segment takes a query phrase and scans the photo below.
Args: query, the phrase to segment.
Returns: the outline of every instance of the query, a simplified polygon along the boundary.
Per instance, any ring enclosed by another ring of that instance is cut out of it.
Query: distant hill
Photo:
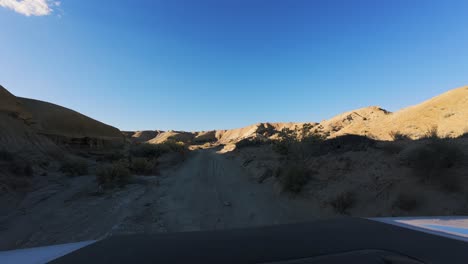
[[[317,123],[306,123],[312,125],[312,130],[330,138],[348,134],[363,135],[382,140],[392,140],[390,133],[399,132],[415,139],[423,136],[431,127],[437,127],[440,136],[458,136],[468,131],[468,86],[454,89],[419,104],[392,113],[378,106],[365,107],[340,114],[328,120]],[[215,141],[221,144],[235,143],[247,138],[262,138],[275,139],[280,131],[285,128],[293,130],[302,128],[305,123],[259,123],[238,129],[222,130],[215,130],[207,132],[193,132],[157,131],[133,132],[131,140],[135,142],[161,143],[169,139],[187,142],[196,140],[202,133],[207,141]]]

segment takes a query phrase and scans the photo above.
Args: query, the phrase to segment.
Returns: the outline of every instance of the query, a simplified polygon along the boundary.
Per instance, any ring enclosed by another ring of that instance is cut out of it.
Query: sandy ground
[[[258,185],[246,170],[235,161],[218,154],[214,150],[208,149],[195,152],[190,160],[181,168],[165,178],[162,182],[161,191],[160,209],[163,217],[165,226],[168,231],[184,231],[211,230],[272,224],[299,222],[313,219],[318,209],[304,199],[292,198],[275,192],[271,181]]]
[[[97,239],[114,234],[131,233],[145,233],[208,230],[298,222],[314,219],[319,209],[308,203],[306,198],[291,198],[274,191],[271,181],[259,185],[238,162],[216,153],[213,149],[193,151],[189,158],[177,168],[163,172],[161,176],[136,177],[133,182],[122,189],[99,193],[93,176],[85,176],[74,178],[58,177],[42,187],[30,193],[18,203],[15,210],[4,212],[0,216],[0,250],[39,246]]]

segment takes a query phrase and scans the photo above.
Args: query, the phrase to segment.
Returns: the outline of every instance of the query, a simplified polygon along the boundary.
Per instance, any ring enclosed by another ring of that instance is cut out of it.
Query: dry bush
[[[132,158],[130,163],[130,167],[133,173],[137,174],[138,175],[149,175],[154,174],[156,170],[155,169],[157,164],[156,160],[149,160],[145,158]]]
[[[420,178],[424,181],[431,181],[436,182],[444,189],[448,191],[458,191],[461,187],[459,183],[460,179],[454,174],[449,172],[451,168],[453,168],[462,163],[464,154],[460,147],[455,143],[449,139],[432,139],[430,142],[413,148],[408,151],[404,157],[405,162],[413,169],[414,175]]]
[[[113,163],[112,165],[107,164],[101,166],[96,169],[96,179],[98,184],[106,188],[110,188],[116,186],[123,186],[127,184],[131,177],[131,173],[126,162],[122,161],[118,161]]]
[[[283,141],[277,141],[275,142],[274,142],[272,147],[273,151],[274,151],[279,154],[285,156],[289,154],[289,144],[287,142]]]
[[[439,138],[438,133],[438,127],[436,126],[432,126],[431,128],[427,129],[427,130],[423,136],[422,139],[433,139],[431,140],[437,139]]]
[[[405,158],[409,166],[413,168],[418,175],[425,179],[430,179],[443,176],[441,174],[445,170],[453,167],[462,161],[463,157],[463,152],[458,145],[448,139],[439,139],[413,148],[407,153]]]
[[[256,138],[245,138],[235,143],[237,149],[248,147],[251,147],[260,146],[267,143],[269,141]]]
[[[341,214],[347,214],[347,210],[351,208],[355,205],[356,201],[356,198],[354,193],[350,191],[345,192],[340,194],[330,201],[330,205],[334,208],[335,211]]]
[[[60,170],[62,172],[69,176],[80,176],[88,174],[88,169],[89,165],[88,164],[85,160],[77,159],[65,159],[61,165]]]
[[[171,152],[185,152],[187,149],[183,142],[178,142],[171,140],[166,141],[166,142],[158,144],[150,144],[146,143],[134,145],[131,147],[130,152],[131,156],[137,157],[152,158],[156,158],[166,153]]]
[[[12,153],[6,150],[0,150],[0,175],[2,171],[7,172],[8,172],[15,176],[25,177],[29,177],[33,176],[34,173],[32,164],[28,161],[20,157],[16,156]]]
[[[391,138],[395,141],[402,140],[407,140],[412,139],[409,136],[399,131],[391,131],[389,134]]]
[[[281,184],[284,191],[297,194],[301,192],[304,186],[310,181],[312,172],[306,168],[305,164],[297,164],[289,166],[282,169],[277,169],[277,175],[279,176],[279,180]]]
[[[156,158],[163,154],[163,150],[161,148],[158,144],[153,144],[143,143],[141,144],[133,145],[130,150],[130,154],[131,156],[149,158]]]
[[[448,118],[456,114],[454,113],[447,113],[446,114],[445,113],[443,117],[445,118]]]
[[[402,210],[410,212],[411,211],[413,211],[418,208],[422,205],[422,201],[421,197],[408,193],[400,193],[396,198],[393,203],[393,207],[398,208]]]
[[[326,136],[318,132],[312,131],[313,125],[306,123],[301,129],[297,128],[293,130],[286,128],[282,129],[279,133],[279,140],[273,144],[273,150],[279,154],[285,156],[292,155],[291,159],[304,158],[306,153],[310,152],[310,148],[313,148],[315,151],[315,146],[325,140]]]

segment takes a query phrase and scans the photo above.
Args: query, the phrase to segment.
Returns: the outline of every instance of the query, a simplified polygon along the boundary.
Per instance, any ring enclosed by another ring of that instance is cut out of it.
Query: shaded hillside
[[[0,86],[0,143],[2,148],[13,150],[31,150],[38,146],[40,150],[44,146],[50,147],[54,145],[50,139],[57,143],[85,145],[101,145],[105,142],[118,143],[123,143],[123,135],[118,129],[100,122],[69,109],[53,104],[36,100],[16,97],[4,88]]]
[[[89,137],[120,140],[122,136],[121,132],[116,128],[110,126],[81,114],[77,112],[58,105],[37,100],[22,98],[18,98],[22,104],[32,115],[35,128],[41,133],[53,135],[58,135],[68,137]]]

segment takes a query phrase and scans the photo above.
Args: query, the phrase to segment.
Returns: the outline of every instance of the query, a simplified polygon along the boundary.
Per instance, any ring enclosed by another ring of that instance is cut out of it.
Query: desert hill
[[[402,109],[393,113],[377,106],[366,107],[339,114],[328,120],[317,123],[260,123],[236,129],[210,131],[208,136],[207,132],[181,132],[169,131],[145,132],[145,136],[138,136],[144,132],[135,132],[131,139],[136,142],[161,143],[170,139],[191,143],[203,133],[206,140],[220,144],[232,144],[247,139],[275,140],[282,129],[299,130],[306,124],[310,124],[313,131],[329,138],[350,134],[366,136],[381,140],[391,140],[392,132],[398,132],[414,139],[422,137],[430,128],[437,127],[440,136],[456,137],[468,131],[468,86],[459,88],[454,89],[414,106]],[[148,135],[155,135],[150,140]]]
[[[32,99],[22,98],[17,98],[21,103],[32,115],[36,129],[41,133],[51,135],[56,135],[74,138],[86,137],[99,138],[114,140],[118,140],[122,139],[122,134],[118,129],[88,117],[77,112],[55,104]]]
[[[2,147],[10,150],[41,149],[53,148],[54,143],[77,144],[86,144],[91,140],[94,145],[104,144],[104,142],[119,143],[123,143],[123,135],[118,129],[95,120],[69,109],[53,104],[36,100],[17,97],[0,85],[0,143]]]
[[[321,124],[329,130],[332,136],[338,136],[346,134],[366,135],[383,140],[391,140],[391,132],[398,132],[408,136],[414,139],[424,136],[427,131],[433,127],[437,127],[439,136],[444,136],[455,137],[465,133],[468,126],[468,86],[454,89],[416,105],[405,108],[393,113],[384,110],[377,107],[372,107],[360,109],[339,115]]]

